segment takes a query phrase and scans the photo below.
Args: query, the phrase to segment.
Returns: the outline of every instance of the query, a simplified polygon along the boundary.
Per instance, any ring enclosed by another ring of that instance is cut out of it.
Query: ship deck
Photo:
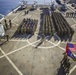
[[[6,16],[5,15],[5,19],[7,19],[7,22],[10,18],[12,21],[12,28],[7,30],[6,33],[7,34],[9,34],[9,40],[7,43],[5,40],[1,39],[0,44],[0,74],[3,75],[66,75],[64,74],[62,69],[59,69],[62,67],[60,62],[63,58],[63,53],[65,52],[65,48],[68,41],[61,41],[59,37],[55,35],[55,36],[50,38],[49,40],[47,39],[46,38],[48,37],[45,37],[45,39],[43,43],[36,48],[36,46],[40,43],[40,39],[38,39],[39,35],[38,36],[40,25],[40,13],[42,12],[39,8],[41,7],[38,7],[37,10],[31,11],[26,15],[25,16],[24,11],[29,9],[30,8],[23,10],[15,12],[17,13],[12,13]],[[29,39],[30,34],[29,36],[25,35],[19,35],[18,37],[14,36],[14,35],[17,30],[17,29],[21,22],[24,18],[38,19],[38,23],[36,31],[34,35],[30,38]],[[73,43],[76,43],[76,18],[67,18],[66,19],[65,14],[62,13],[63,15],[74,30],[75,32],[73,36],[71,41],[69,42]],[[76,62],[71,59],[70,58],[71,66],[70,71],[70,75],[76,75]],[[1,22],[4,26],[4,20],[3,20]],[[68,11],[72,11],[73,10],[68,9]],[[59,40],[57,40],[55,42],[55,38]]]

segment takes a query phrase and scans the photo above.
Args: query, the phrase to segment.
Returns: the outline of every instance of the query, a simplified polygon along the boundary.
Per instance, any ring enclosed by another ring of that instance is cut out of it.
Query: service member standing
[[[9,41],[9,35],[5,35],[7,36],[7,41]]]
[[[8,29],[8,26],[6,18],[4,21],[5,23],[5,28]]]
[[[10,19],[9,21],[10,29],[12,26],[11,20]]]

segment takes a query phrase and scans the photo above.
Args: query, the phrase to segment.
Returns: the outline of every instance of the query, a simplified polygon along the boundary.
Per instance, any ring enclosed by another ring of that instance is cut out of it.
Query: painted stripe
[[[76,69],[76,65],[70,70],[69,75]]]
[[[11,54],[19,51],[31,45],[29,44],[27,45],[22,47],[10,52],[2,56],[0,56],[0,58],[2,58],[6,55],[10,55]],[[33,44],[34,44],[39,41],[39,40],[32,43]]]
[[[19,74],[20,75],[24,75],[22,73],[16,66],[11,60],[5,53],[0,47],[0,49],[1,51],[9,62]]]

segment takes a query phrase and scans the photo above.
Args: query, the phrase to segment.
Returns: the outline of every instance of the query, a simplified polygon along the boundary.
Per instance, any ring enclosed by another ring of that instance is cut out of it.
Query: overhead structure
[[[66,0],[62,0],[64,1],[65,4],[66,2]]]
[[[33,6],[32,4],[32,9],[35,10],[37,9],[37,2],[35,0]]]
[[[60,5],[61,5],[61,1],[60,0],[56,0],[56,2]]]
[[[65,2],[64,4],[61,5],[61,9],[62,11],[66,11],[67,10],[67,6]]]
[[[22,0],[21,2],[20,0],[21,9],[23,9],[27,7],[27,1],[26,0]]]
[[[50,7],[52,12],[53,11],[57,8],[56,7],[55,3],[52,3]]]

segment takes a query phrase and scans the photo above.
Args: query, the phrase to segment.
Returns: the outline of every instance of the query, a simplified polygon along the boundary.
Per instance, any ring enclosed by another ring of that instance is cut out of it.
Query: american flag
[[[74,44],[68,43],[67,46],[68,44],[68,49],[72,52],[76,51],[76,44]]]
[[[76,44],[74,44],[68,43],[66,46],[66,51],[67,55],[73,59],[75,58],[76,59],[75,55],[71,52],[73,52],[76,51]]]

